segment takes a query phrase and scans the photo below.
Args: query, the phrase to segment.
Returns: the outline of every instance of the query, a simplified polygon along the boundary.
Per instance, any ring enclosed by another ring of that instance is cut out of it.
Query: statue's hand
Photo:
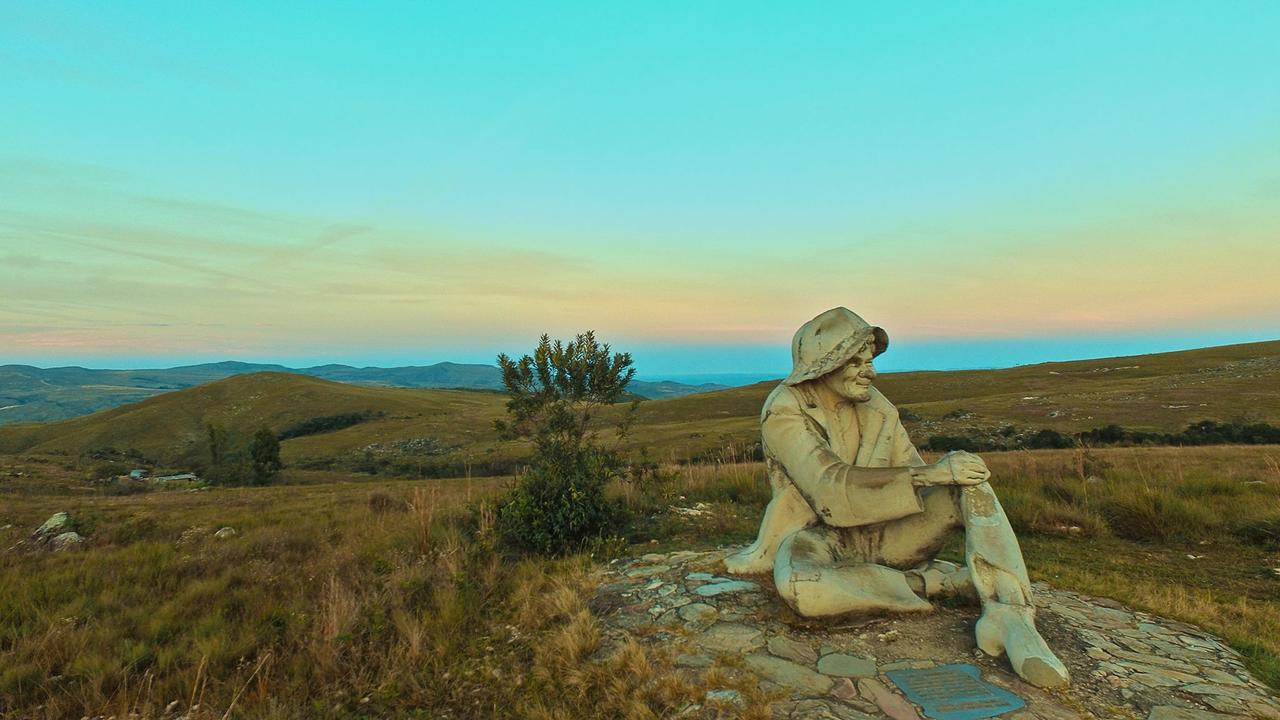
[[[949,453],[940,460],[938,464],[947,464],[953,478],[953,484],[960,485],[976,485],[987,481],[990,476],[990,472],[985,463],[979,456],[965,451],[956,451]]]
[[[913,481],[918,485],[958,485],[965,486],[981,484],[989,479],[990,472],[981,458],[974,454],[963,451],[956,451],[945,454],[936,464],[915,468],[912,473]]]

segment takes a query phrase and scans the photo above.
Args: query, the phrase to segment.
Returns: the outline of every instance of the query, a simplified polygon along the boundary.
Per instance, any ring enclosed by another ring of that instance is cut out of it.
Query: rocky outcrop
[[[978,667],[983,681],[1014,693],[1026,702],[1026,707],[1000,717],[1015,720],[1061,720],[1069,718],[1179,720],[1186,718],[1280,718],[1280,703],[1267,687],[1250,675],[1236,651],[1195,627],[1129,609],[1115,602],[1036,584],[1041,629],[1070,669],[1074,683],[1067,689],[1048,691],[1034,687],[1014,675],[1003,658],[989,658],[976,649],[972,634],[979,607],[942,605],[927,615],[813,621],[796,616],[778,599],[770,577],[730,578],[722,575],[722,560],[729,551],[653,554],[611,564],[591,606],[614,643],[631,636],[669,653],[680,673],[701,677],[750,677],[773,698],[772,717],[921,720],[923,712],[901,694],[887,672],[963,662]],[[689,717],[715,716],[716,702],[705,708],[687,708]],[[730,692],[711,687],[708,700]]]

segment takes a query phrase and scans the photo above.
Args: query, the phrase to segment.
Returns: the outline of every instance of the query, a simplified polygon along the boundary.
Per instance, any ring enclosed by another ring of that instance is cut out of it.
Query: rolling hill
[[[470,390],[409,389],[353,385],[293,374],[270,372],[237,376],[86,416],[52,423],[11,425],[0,429],[0,453],[51,453],[75,455],[106,448],[133,449],[150,458],[175,464],[201,456],[207,425],[211,422],[246,435],[263,426],[278,432],[308,420],[343,414],[366,414],[369,419],[344,429],[288,439],[281,445],[285,461],[293,465],[355,467],[362,462],[407,465],[496,465],[525,455],[523,444],[497,441],[491,423],[504,415],[504,398],[500,393]],[[1244,417],[1280,425],[1280,340],[1152,355],[1031,365],[999,370],[891,373],[879,376],[877,386],[906,413],[908,428],[918,443],[935,434],[988,432],[1007,424],[1026,429],[1052,428],[1066,433],[1115,423],[1138,430],[1174,431],[1200,419],[1230,420]],[[775,381],[742,387],[640,403],[633,431],[623,447],[649,449],[652,457],[685,457],[758,440],[758,413]],[[602,419],[602,427],[615,419],[621,409]]]
[[[264,372],[291,373],[340,382],[382,387],[501,390],[501,371],[493,365],[443,362],[428,366],[382,367],[357,367],[335,364],[296,369],[270,364],[258,364],[228,361],[163,369],[105,370],[68,367],[46,369],[22,365],[0,365],[0,425],[22,422],[62,420],[132,403],[166,392],[188,388],[240,375]],[[633,381],[628,390],[645,399],[674,397],[720,389],[726,386],[710,384],[695,385],[668,381],[655,382]]]

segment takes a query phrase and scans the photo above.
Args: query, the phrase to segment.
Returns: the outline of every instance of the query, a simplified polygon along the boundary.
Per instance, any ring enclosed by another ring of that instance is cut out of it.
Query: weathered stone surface
[[[840,653],[833,653],[824,656],[818,661],[817,666],[818,671],[826,675],[855,678],[874,677],[877,672],[875,660]]]
[[[704,699],[709,702],[737,706],[743,705],[743,698],[739,691],[732,689],[715,689],[707,692]]]
[[[756,654],[747,656],[745,660],[747,667],[762,676],[784,687],[793,688],[815,695],[825,694],[831,689],[833,682],[830,678],[791,661],[769,655]]]
[[[667,572],[671,568],[667,565],[654,564],[654,565],[640,566],[632,569],[627,572],[627,576],[633,578],[642,578],[649,577]]]
[[[930,615],[907,618],[840,621],[824,626],[790,624],[774,591],[727,593],[708,598],[696,593],[698,586],[726,580],[706,571],[707,580],[691,581],[687,577],[715,567],[724,551],[678,557],[674,554],[618,564],[607,572],[597,590],[604,635],[617,641],[628,636],[672,653],[680,673],[693,679],[714,668],[732,678],[751,673],[762,692],[784,698],[773,707],[773,717],[791,720],[815,718],[920,717],[917,711],[882,678],[826,676],[816,670],[815,646],[822,648],[817,657],[836,655],[870,659],[878,672],[961,662],[980,666],[983,679],[1021,696],[1027,708],[1007,716],[1014,720],[1074,720],[1078,718],[1145,718],[1153,707],[1167,714],[1181,708],[1205,708],[1191,711],[1198,718],[1238,717],[1280,720],[1271,691],[1250,677],[1236,653],[1196,628],[1041,584],[1035,586],[1043,623],[1074,673],[1075,684],[1059,693],[1043,693],[1016,678],[1004,663],[976,653],[963,629],[973,627],[978,608],[941,605]],[[631,565],[668,565],[669,571],[639,579],[624,579]],[[805,686],[815,675],[830,684],[824,693]],[[1092,612],[1095,607],[1130,615],[1129,624],[1117,624],[1116,614]],[[877,695],[873,686],[858,687],[857,681],[876,681],[889,695]],[[1143,645],[1153,649],[1149,654],[1133,650]],[[705,687],[725,689],[717,680]]]
[[[680,618],[687,622],[712,622],[718,617],[718,610],[714,607],[708,604],[702,603],[691,603],[678,608],[677,612]]]
[[[73,531],[61,533],[53,537],[49,544],[54,553],[78,548],[84,544],[84,537]]]
[[[1232,720],[1232,716],[1197,709],[1193,710],[1174,706],[1157,706],[1152,708],[1146,720]]]
[[[708,655],[685,653],[676,656],[674,663],[677,667],[694,668],[709,668],[714,662]]]
[[[838,703],[812,699],[798,701],[790,708],[788,717],[792,720],[874,720],[874,717]]]
[[[770,653],[776,656],[802,664],[811,665],[817,661],[817,654],[811,645],[799,641],[784,635],[780,635],[769,639],[767,646]]]
[[[853,680],[849,678],[840,678],[835,680],[832,688],[830,692],[832,696],[846,702],[859,699],[860,697],[857,687]]]
[[[715,651],[734,654],[747,652],[763,645],[762,633],[759,629],[736,623],[717,623],[697,638],[696,642],[703,647]]]
[[[1255,694],[1243,688],[1233,687],[1207,683],[1199,683],[1183,686],[1182,690],[1199,695],[1219,696],[1232,698],[1242,700],[1247,700],[1256,697]]]
[[[737,580],[724,581],[700,586],[694,591],[699,595],[705,597],[713,597],[724,594],[741,592],[758,591],[760,588],[755,583]]]
[[[59,534],[66,532],[71,523],[68,513],[59,511],[51,516],[34,531],[33,538],[43,539],[50,538]]]
[[[863,697],[877,705],[883,713],[893,720],[921,720],[914,706],[876,680],[872,679],[862,679],[857,682],[860,693]]]

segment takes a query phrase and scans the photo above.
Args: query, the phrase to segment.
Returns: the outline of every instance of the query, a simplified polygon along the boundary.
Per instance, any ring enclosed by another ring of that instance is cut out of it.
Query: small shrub
[[[378,514],[393,512],[407,512],[409,508],[408,503],[403,499],[394,497],[386,492],[380,491],[370,493],[367,504],[371,512]]]
[[[1162,494],[1157,491],[1139,488],[1135,491],[1124,493],[1112,493],[1101,502],[1101,513],[1113,533],[1119,537],[1131,540],[1164,542],[1194,540],[1211,535],[1221,524],[1221,520],[1212,510],[1201,503],[1172,494]]]
[[[605,484],[622,476],[625,466],[615,448],[606,448],[598,444],[590,422],[600,409],[618,402],[635,373],[629,353],[612,353],[609,344],[599,343],[589,330],[567,343],[543,335],[534,353],[515,360],[502,353],[497,358],[508,394],[507,410],[511,420],[495,422],[495,428],[506,438],[524,437],[534,440],[534,453],[530,467],[520,476],[515,487],[496,509],[496,532],[506,546],[515,550],[556,555],[578,550],[592,538],[604,536],[617,525],[624,514],[621,504],[605,498]],[[619,440],[626,434],[638,403],[632,403],[631,410],[616,428]]]
[[[350,427],[383,416],[384,412],[365,411],[314,417],[297,423],[280,432],[279,439],[284,440],[318,434],[333,432]]]
[[[143,516],[139,517],[131,517],[108,531],[108,537],[111,543],[118,545],[129,545],[140,541],[156,539],[161,533],[160,526],[154,518]]]
[[[551,555],[565,554],[579,549],[592,538],[605,536],[621,525],[622,511],[620,505],[607,499],[603,491],[610,472],[594,453],[584,453],[584,457],[574,459],[568,463],[545,462],[533,466],[522,475],[511,492],[497,508],[497,530],[504,544],[514,549]]]
[[[1064,449],[1073,446],[1071,439],[1054,430],[1045,428],[1038,431],[1026,438],[1023,442],[1024,447],[1031,449]]]
[[[966,436],[935,435],[930,437],[924,449],[937,452],[961,451],[974,452],[980,452],[983,448],[981,443],[974,439]]]
[[[1280,514],[1269,517],[1258,519],[1243,525],[1236,529],[1234,535],[1243,542],[1268,549],[1280,549]]]

